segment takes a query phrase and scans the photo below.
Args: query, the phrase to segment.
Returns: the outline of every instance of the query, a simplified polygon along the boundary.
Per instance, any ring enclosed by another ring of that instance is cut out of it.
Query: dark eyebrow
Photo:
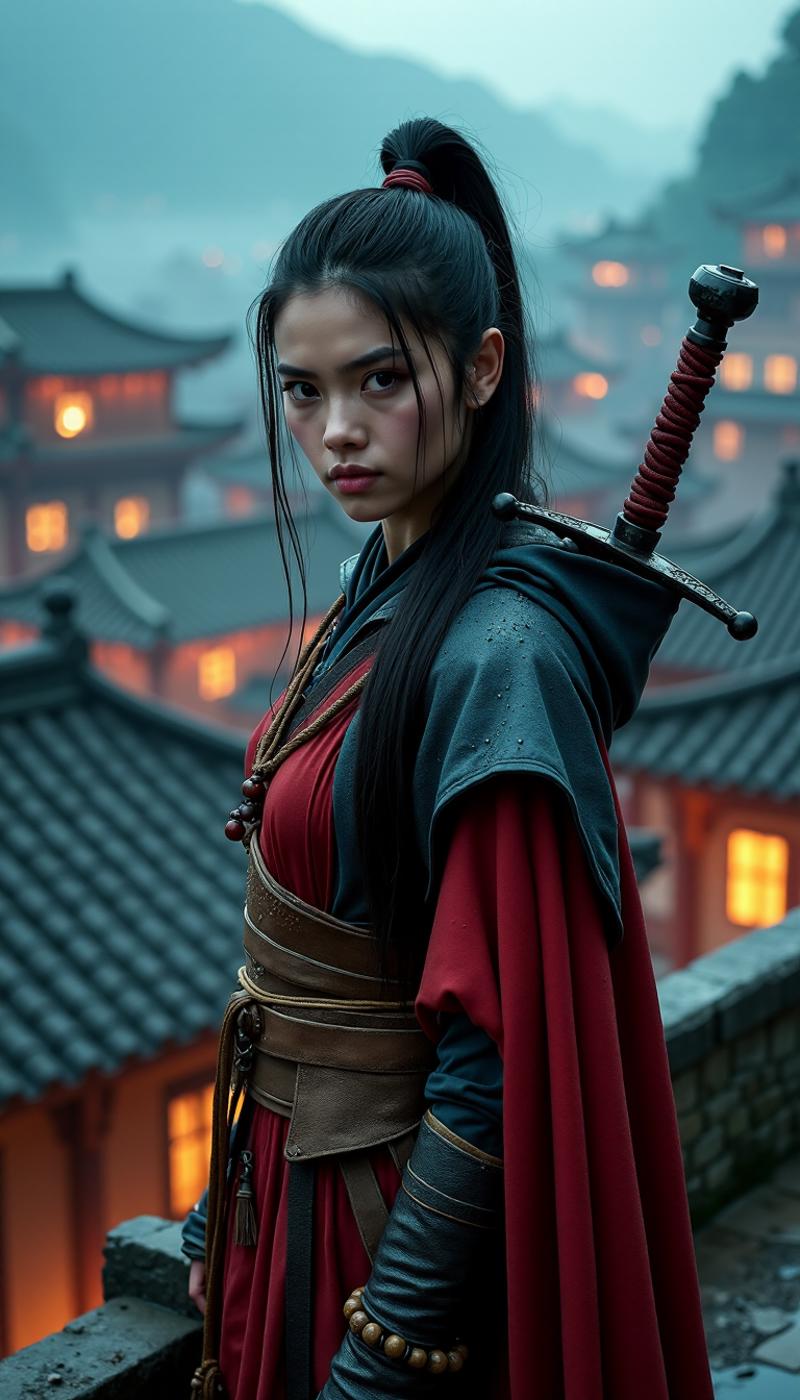
[[[392,345],[384,345],[371,350],[344,365],[338,367],[336,373],[343,374],[366,367],[372,364],[390,358],[397,358],[400,352]],[[282,362],[276,366],[279,373],[296,377],[310,379],[317,377],[314,371],[298,367]]]

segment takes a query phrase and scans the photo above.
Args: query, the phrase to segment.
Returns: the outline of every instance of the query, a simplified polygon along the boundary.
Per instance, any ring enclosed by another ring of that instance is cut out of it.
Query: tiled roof
[[[72,579],[79,591],[80,624],[91,638],[148,648],[161,638],[174,642],[211,637],[286,620],[286,591],[274,519],[270,514],[251,518],[156,529],[127,542],[109,538],[96,529],[87,530],[77,551],[52,572]],[[307,561],[308,608],[311,614],[325,611],[337,594],[339,562],[358,551],[362,539],[327,495],[310,495],[307,515],[297,522]],[[26,580],[0,588],[0,618],[34,624],[39,616],[39,580]],[[300,598],[295,588],[294,609],[299,616]]]
[[[800,221],[800,170],[789,174],[780,182],[762,190],[751,193],[735,204],[725,205],[715,211],[718,217],[737,224],[750,223],[786,223]]]
[[[183,1044],[218,1025],[238,962],[244,867],[242,848],[227,841],[221,831],[242,779],[243,741],[118,690],[85,664],[85,648],[66,613],[53,613],[50,637],[0,658],[0,935],[0,1104],[19,1096],[31,1100],[56,1084],[76,1084],[91,1070],[115,1072],[132,1056],[150,1057],[169,1043]]]
[[[67,273],[56,286],[0,287],[0,316],[9,334],[0,339],[0,355],[14,353],[23,367],[31,373],[66,374],[102,374],[176,368],[196,364],[223,352],[231,342],[229,334],[210,337],[178,336],[139,326],[96,305],[77,288],[73,274]],[[10,333],[13,343],[5,344]]]
[[[619,374],[619,366],[595,355],[584,351],[572,343],[565,331],[559,331],[547,337],[540,337],[536,343],[536,357],[541,379],[544,384],[561,382],[571,379],[579,373],[590,371],[600,372],[608,378],[612,378]]]
[[[646,222],[634,223],[623,223],[612,217],[606,221],[605,226],[594,234],[578,236],[566,235],[561,238],[559,245],[562,250],[579,258],[588,260],[598,258],[630,262],[667,261],[673,257],[676,249],[663,243],[655,227]]]
[[[758,667],[756,674],[681,684],[644,699],[633,719],[614,736],[611,754],[616,769],[675,779],[692,786],[704,786],[714,790],[734,789],[745,793],[785,800],[800,798],[800,653],[793,657]]]
[[[539,457],[555,497],[617,489],[620,508],[633,478],[637,466],[627,454],[612,458],[590,448],[578,440],[574,432],[567,433],[560,422],[543,412],[538,419]]]
[[[88,665],[86,641],[73,626],[73,596],[69,586],[55,584],[46,593],[47,620],[42,640],[0,657],[0,1000],[0,1110],[17,1099],[34,1100],[55,1086],[78,1084],[90,1070],[112,1075],[132,1059],[150,1058],[170,1044],[186,1044],[219,1024],[240,960],[240,926],[245,870],[243,847],[227,841],[222,832],[229,808],[238,800],[243,770],[243,741],[116,688]],[[652,834],[633,832],[632,844],[639,877],[652,867],[656,854]]]
[[[731,420],[743,423],[773,425],[791,424],[800,426],[800,393],[785,394],[761,390],[732,391],[723,389],[709,396],[704,410],[707,420]]]
[[[759,631],[751,641],[734,642],[723,625],[690,603],[684,602],[655,659],[655,667],[683,670],[694,674],[743,673],[785,656],[800,655],[800,480],[797,463],[785,464],[779,485],[764,514],[743,524],[734,536],[704,544],[698,542],[674,553],[665,538],[664,551],[738,609],[750,611],[758,618]]]
[[[187,458],[194,459],[220,446],[240,431],[242,420],[230,420],[225,422],[193,423],[178,423],[175,428],[156,437],[108,438],[98,441],[80,438],[66,440],[53,445],[33,443],[26,431],[13,424],[5,434],[0,432],[0,462],[11,460],[16,463],[22,456],[27,468],[34,469],[38,476],[45,468],[63,472],[71,460],[97,468],[106,459],[112,459],[116,467],[131,462],[141,474],[149,468],[157,473],[159,465],[176,457],[181,465]]]

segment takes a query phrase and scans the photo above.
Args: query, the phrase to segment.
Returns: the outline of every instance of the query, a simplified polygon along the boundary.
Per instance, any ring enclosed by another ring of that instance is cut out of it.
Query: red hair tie
[[[434,191],[430,182],[420,171],[404,166],[394,168],[387,176],[382,183],[382,188],[394,186],[409,188],[424,193],[432,195]]]

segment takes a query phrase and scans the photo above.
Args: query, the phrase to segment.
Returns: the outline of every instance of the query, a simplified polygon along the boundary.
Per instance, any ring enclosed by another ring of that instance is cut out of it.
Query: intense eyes
[[[403,377],[394,370],[385,369],[372,372],[365,379],[361,389],[384,394],[395,388]],[[295,403],[307,403],[314,402],[318,396],[318,392],[315,386],[307,381],[294,380],[281,385],[281,391],[285,394]],[[368,388],[370,381],[375,381],[373,389]]]

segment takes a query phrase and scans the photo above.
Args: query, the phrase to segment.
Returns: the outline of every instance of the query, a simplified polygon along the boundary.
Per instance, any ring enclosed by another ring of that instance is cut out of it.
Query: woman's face
[[[390,561],[430,527],[432,511],[456,476],[466,454],[471,416],[466,402],[456,403],[450,362],[442,346],[430,343],[430,357],[415,335],[404,326],[426,411],[424,432],[417,461],[419,414],[412,379],[399,346],[393,347],[385,316],[366,298],[351,289],[337,288],[291,296],[275,319],[275,339],[286,424],[322,483],[350,518],[362,522],[382,521]]]

